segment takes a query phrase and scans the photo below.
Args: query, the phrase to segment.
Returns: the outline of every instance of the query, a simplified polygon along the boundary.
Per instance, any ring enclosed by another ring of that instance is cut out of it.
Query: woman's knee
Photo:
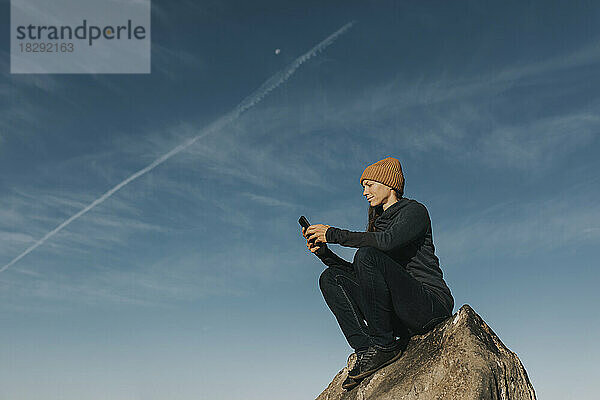
[[[359,248],[355,254],[354,261],[354,267],[360,269],[366,267],[374,266],[377,258],[381,255],[381,251],[373,247],[367,246]]]
[[[365,259],[372,258],[379,250],[373,247],[369,246],[364,246],[366,247],[361,247],[357,250],[355,254],[355,258],[360,259]]]
[[[321,274],[319,278],[319,287],[323,294],[325,294],[332,286],[336,285],[336,279],[334,274],[331,268],[327,267]]]

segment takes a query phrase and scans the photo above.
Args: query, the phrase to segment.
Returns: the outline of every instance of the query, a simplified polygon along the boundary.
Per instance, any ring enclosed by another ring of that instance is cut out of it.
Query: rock
[[[348,359],[348,366],[339,372],[327,388],[318,396],[317,400],[328,400],[407,399],[489,400],[536,400],[535,393],[524,368],[518,357],[505,346],[491,329],[469,305],[463,305],[457,313],[439,324],[426,334],[412,337],[404,353],[400,359],[363,380],[359,386],[349,391],[343,391],[341,384],[354,364],[355,358],[354,354]]]

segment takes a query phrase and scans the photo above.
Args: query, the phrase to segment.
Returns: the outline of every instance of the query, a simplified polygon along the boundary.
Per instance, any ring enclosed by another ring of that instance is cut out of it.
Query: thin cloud
[[[298,209],[302,205],[280,200],[276,198],[269,196],[258,195],[253,193],[245,192],[241,192],[240,195],[244,196],[250,199],[250,200],[269,207],[285,207],[294,209]]]
[[[157,259],[139,261],[135,264],[130,260],[119,268],[96,268],[80,274],[54,267],[52,273],[20,275],[11,274],[10,279],[0,278],[0,300],[3,309],[11,308],[18,304],[24,305],[23,299],[27,299],[25,310],[43,308],[49,304],[59,308],[61,304],[73,303],[95,305],[115,304],[137,306],[167,307],[175,302],[189,302],[211,296],[242,297],[259,292],[261,288],[279,281],[291,281],[289,274],[276,273],[281,267],[281,258],[289,258],[289,254],[267,252],[257,249],[251,242],[233,248],[228,244],[208,249],[199,248],[181,253],[176,252]]]
[[[498,128],[479,140],[479,146],[485,162],[497,166],[513,165],[523,169],[540,168],[590,144],[600,134],[600,119],[597,112],[590,111],[585,113],[575,113],[544,118],[518,126],[509,126]]]
[[[434,232],[439,253],[451,263],[458,263],[474,257],[488,256],[493,253],[506,254],[517,257],[577,245],[598,243],[600,239],[600,205],[594,200],[597,196],[588,190],[582,192],[580,186],[562,189],[570,196],[558,196],[550,199],[522,201],[513,200],[496,204],[488,208],[465,217],[463,222],[452,222],[452,228],[441,228],[438,232]],[[590,187],[594,184],[589,182]]]
[[[15,190],[0,199],[0,237],[0,254],[11,254],[16,249],[35,242],[35,238],[41,236],[49,224],[58,224],[62,216],[79,209],[92,200],[89,195],[40,187]],[[168,228],[157,224],[140,220],[140,210],[133,206],[131,202],[114,198],[106,207],[88,215],[85,225],[77,225],[70,231],[64,231],[46,250],[52,253],[75,254],[88,254],[93,249],[109,250],[123,246],[131,235],[146,233],[164,233]]]
[[[539,76],[543,74],[600,63],[600,41],[592,41],[591,43],[584,45],[578,49],[567,53],[558,55],[539,62],[532,63],[521,65],[516,65],[501,71],[495,76],[495,80],[504,81],[520,80],[525,78]]]

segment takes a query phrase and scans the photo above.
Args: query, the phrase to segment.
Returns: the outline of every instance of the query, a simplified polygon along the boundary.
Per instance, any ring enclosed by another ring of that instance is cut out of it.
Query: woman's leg
[[[404,349],[408,343],[411,337],[411,333],[408,329],[395,313],[392,313],[392,324],[394,335],[398,340],[399,346]]]
[[[439,319],[445,316],[447,312],[435,297],[425,288],[423,284],[414,278],[399,264],[385,253],[372,247],[362,247],[355,253],[354,266],[360,287],[363,300],[363,311],[369,327],[369,333],[372,338],[373,345],[381,350],[394,350],[398,344],[394,339],[402,325],[409,330],[411,334],[422,333],[434,319]],[[399,320],[394,321],[394,313]]]
[[[335,316],[342,331],[351,347],[355,350],[363,350],[369,347],[370,341],[367,328],[361,308],[360,289],[354,272],[332,267],[328,267],[322,273],[319,280],[319,285],[327,304]]]

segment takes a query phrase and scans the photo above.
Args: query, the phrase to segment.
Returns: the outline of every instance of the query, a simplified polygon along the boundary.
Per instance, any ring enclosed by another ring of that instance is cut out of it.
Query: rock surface
[[[338,373],[330,384],[319,396],[316,400],[333,400],[402,399],[411,400],[432,399],[473,400],[477,399],[510,400],[536,400],[535,393],[524,368],[518,357],[505,346],[491,329],[469,305],[463,305],[459,311],[426,334],[412,337],[405,352],[400,359],[363,380],[359,386],[349,391],[344,391],[340,386],[355,361],[354,353],[349,359],[348,366]]]

